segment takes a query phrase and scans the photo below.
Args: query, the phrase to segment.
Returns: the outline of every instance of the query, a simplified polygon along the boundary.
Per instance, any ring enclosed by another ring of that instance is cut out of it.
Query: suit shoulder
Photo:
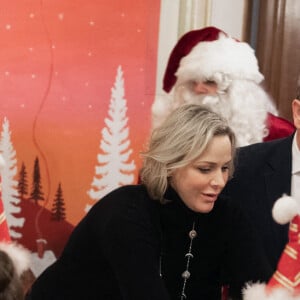
[[[270,141],[258,143],[238,148],[237,151],[237,157],[243,157],[244,159],[248,157],[252,159],[255,157],[263,156],[265,155],[269,155],[269,153],[275,151],[273,150],[279,149],[280,145],[287,142],[289,138],[280,138],[282,139],[278,139]]]
[[[269,168],[273,161],[279,162],[286,159],[287,155],[289,155],[289,151],[287,149],[291,148],[291,141],[290,137],[271,141],[254,144],[237,149],[237,154],[235,160],[235,175],[241,174],[252,174],[256,176],[262,172],[265,168]]]

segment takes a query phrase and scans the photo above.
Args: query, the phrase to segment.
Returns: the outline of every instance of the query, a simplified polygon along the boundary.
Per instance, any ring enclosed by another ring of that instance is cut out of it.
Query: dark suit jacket
[[[291,189],[291,176],[292,156],[291,152],[292,146],[293,134],[289,137],[268,142],[260,143],[240,148],[237,154],[237,162],[234,176],[229,182],[222,193],[232,198],[233,201],[239,204],[253,226],[265,250],[272,268],[275,270],[280,256],[288,238],[288,225],[280,225],[275,222],[272,217],[272,209],[274,202],[284,194],[290,195]]]

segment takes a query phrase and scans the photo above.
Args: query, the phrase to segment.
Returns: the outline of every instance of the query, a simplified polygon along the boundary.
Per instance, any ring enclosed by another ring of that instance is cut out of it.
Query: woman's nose
[[[218,171],[212,179],[211,184],[214,186],[222,188],[224,187],[227,181],[226,177],[225,177],[223,172],[220,171],[219,173]]]

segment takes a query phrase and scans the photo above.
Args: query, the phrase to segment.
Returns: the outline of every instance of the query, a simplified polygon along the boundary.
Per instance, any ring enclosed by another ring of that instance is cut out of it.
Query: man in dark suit
[[[272,217],[272,210],[274,202],[284,194],[291,195],[300,202],[300,118],[300,91],[295,99],[292,101],[293,120],[297,130],[293,134],[288,137],[268,142],[254,144],[246,147],[242,147],[238,150],[236,170],[232,179],[227,185],[223,193],[230,197],[241,206],[245,214],[249,219],[260,240],[269,260],[270,265],[275,271],[279,259],[288,239],[288,225],[280,225],[275,222]]]

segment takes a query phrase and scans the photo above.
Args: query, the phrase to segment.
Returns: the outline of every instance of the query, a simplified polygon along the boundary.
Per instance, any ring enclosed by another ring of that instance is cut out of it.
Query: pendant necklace
[[[185,293],[187,282],[191,275],[189,268],[190,267],[191,259],[194,257],[192,253],[192,247],[194,238],[197,236],[197,233],[195,229],[195,221],[194,221],[191,229],[188,234],[190,239],[188,250],[189,251],[185,254],[186,262],[186,266],[185,270],[182,274],[181,276],[183,279],[183,284],[180,296],[180,300],[184,300],[188,298],[187,297]],[[159,272],[161,278],[162,276],[162,257],[160,257],[160,268]]]
[[[193,257],[192,250],[193,239],[197,236],[197,233],[195,229],[195,220],[193,223],[192,229],[189,233],[190,242],[189,246],[188,251],[185,256],[187,260],[186,265],[186,269],[182,274],[183,281],[183,285],[180,298],[181,300],[186,299],[187,299],[187,297],[185,293],[185,290],[187,282],[191,275],[190,270],[189,272],[190,261]]]

